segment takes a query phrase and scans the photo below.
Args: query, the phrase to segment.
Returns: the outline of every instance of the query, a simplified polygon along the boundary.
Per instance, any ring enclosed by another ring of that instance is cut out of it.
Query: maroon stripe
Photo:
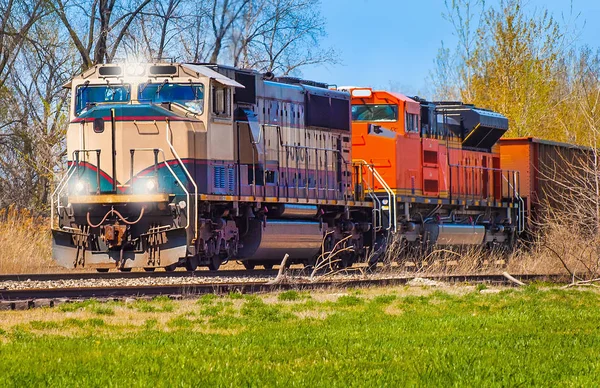
[[[115,121],[165,121],[168,117],[169,121],[179,121],[194,122],[199,120],[196,120],[187,118],[183,118],[176,116],[115,116]],[[97,118],[77,118],[70,122],[72,123],[87,122],[92,122]],[[109,121],[112,119],[111,116],[105,116],[101,118],[105,121]]]

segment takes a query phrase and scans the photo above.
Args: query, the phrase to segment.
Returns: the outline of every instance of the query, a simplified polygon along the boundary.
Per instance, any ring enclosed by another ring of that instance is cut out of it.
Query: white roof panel
[[[204,76],[214,79],[223,84],[228,86],[232,86],[240,88],[245,88],[244,86],[236,81],[229,78],[205,66],[200,65],[188,64],[181,64],[185,67]]]

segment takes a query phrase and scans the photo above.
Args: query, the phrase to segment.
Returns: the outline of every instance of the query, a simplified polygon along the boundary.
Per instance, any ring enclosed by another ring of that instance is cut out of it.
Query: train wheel
[[[219,268],[221,264],[221,258],[218,256],[216,255],[211,258],[211,260],[209,266],[208,265],[209,270],[213,271],[217,271]]]
[[[96,271],[100,273],[105,273],[109,271],[109,269],[107,268],[97,268]]]
[[[267,264],[263,264],[264,269],[267,270],[272,270],[273,268],[273,264],[271,263]]]
[[[185,267],[187,271],[192,272],[196,270],[198,266],[198,260],[195,258],[189,258],[187,259],[186,260]]]
[[[169,266],[164,267],[165,271],[170,272],[174,272],[177,267],[176,263],[171,265],[167,265]]]
[[[147,272],[153,272],[155,271],[155,267],[144,267],[144,271]]]
[[[122,272],[131,272],[132,268],[120,268],[118,269]]]
[[[246,270],[253,270],[255,267],[255,263],[247,261],[244,261],[243,264]]]

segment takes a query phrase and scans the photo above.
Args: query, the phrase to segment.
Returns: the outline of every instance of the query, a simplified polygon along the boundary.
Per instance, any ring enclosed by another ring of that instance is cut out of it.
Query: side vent
[[[438,163],[438,153],[439,152],[435,151],[424,150],[423,153],[423,159],[424,163],[437,165]]]
[[[234,192],[235,190],[235,169],[232,167],[228,167],[228,189],[230,192]]]
[[[436,193],[439,191],[438,186],[438,182],[437,180],[433,180],[425,179],[424,182],[424,191],[430,193]]]
[[[223,166],[214,166],[214,187],[218,189],[224,189],[226,185],[225,174],[225,167]]]

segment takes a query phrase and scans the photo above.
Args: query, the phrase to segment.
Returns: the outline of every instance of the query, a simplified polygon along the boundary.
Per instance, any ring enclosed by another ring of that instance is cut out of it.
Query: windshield
[[[81,85],[77,87],[75,110],[76,115],[79,115],[97,104],[104,103],[109,103],[128,102],[130,99],[130,85]]]
[[[161,84],[144,84],[140,85],[138,100],[141,102],[149,102],[156,103],[171,102],[179,104],[183,106],[187,109],[197,114],[203,114],[204,90],[203,84],[179,84],[163,83]]]
[[[364,104],[365,105],[352,105],[352,121],[368,121],[372,122],[377,121],[397,121],[398,117],[398,109],[397,105]]]

